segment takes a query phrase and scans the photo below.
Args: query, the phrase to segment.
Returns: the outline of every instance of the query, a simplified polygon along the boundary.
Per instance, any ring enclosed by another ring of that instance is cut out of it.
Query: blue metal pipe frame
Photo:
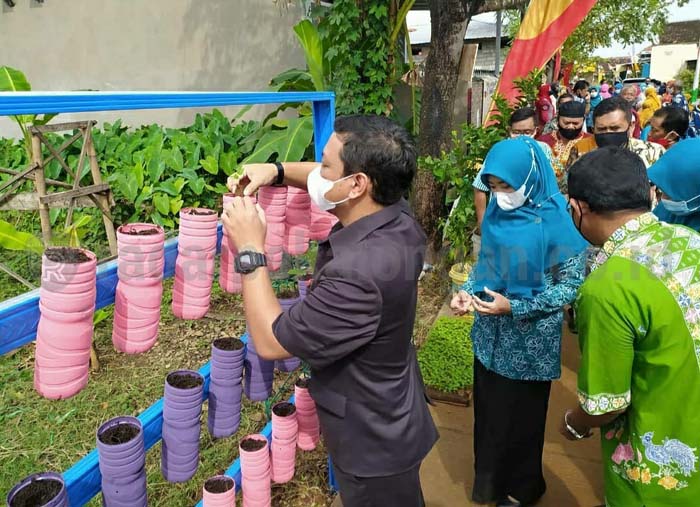
[[[152,109],[249,105],[312,101],[316,161],[320,161],[323,148],[332,133],[335,114],[335,95],[331,92],[20,92],[16,93],[0,93],[0,115],[7,115]],[[0,355],[31,342],[35,340],[39,317],[39,293],[38,289],[0,303]],[[100,491],[101,485],[97,451],[93,450],[63,474],[67,487],[71,506],[76,507],[84,505]],[[96,310],[114,303],[117,280],[117,261],[113,260],[98,265],[97,283]],[[146,448],[150,448],[161,439],[163,403],[162,398],[138,416],[142,423]],[[166,241],[164,276],[173,276],[177,251],[177,237]],[[226,472],[236,480],[237,488],[240,487],[240,463],[238,458]],[[199,371],[205,377],[204,396],[208,397],[210,366],[208,362]],[[269,439],[271,435],[271,424],[267,423],[261,432]],[[217,249],[223,236],[219,225]]]

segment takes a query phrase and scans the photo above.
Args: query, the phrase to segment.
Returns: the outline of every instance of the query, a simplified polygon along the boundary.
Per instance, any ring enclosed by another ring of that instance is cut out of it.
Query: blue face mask
[[[700,198],[700,195],[690,199],[686,201],[674,201],[665,199],[661,199],[661,203],[667,211],[675,215],[682,216],[686,216],[692,214],[700,209],[700,204],[691,207],[687,204]]]

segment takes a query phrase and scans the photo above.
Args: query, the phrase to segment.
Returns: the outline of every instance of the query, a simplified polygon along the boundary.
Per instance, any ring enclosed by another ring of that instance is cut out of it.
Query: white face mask
[[[321,175],[321,166],[317,166],[309,175],[307,181],[307,190],[310,196],[311,201],[320,209],[323,211],[328,211],[334,208],[339,204],[343,203],[349,200],[349,196],[342,200],[335,202],[329,201],[325,196],[334,186],[338,182],[351,178],[353,175],[347,176],[335,181],[329,180],[325,178]]]
[[[520,188],[511,193],[503,192],[494,192],[498,206],[505,211],[512,211],[524,205],[527,201],[531,191],[526,193],[526,185],[533,170],[532,167],[527,176],[525,181]]]

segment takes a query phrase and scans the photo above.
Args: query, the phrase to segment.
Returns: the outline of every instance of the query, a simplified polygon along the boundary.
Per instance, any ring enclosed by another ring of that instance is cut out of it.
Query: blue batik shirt
[[[530,299],[518,299],[509,297],[507,293],[502,294],[510,300],[512,314],[495,316],[476,315],[471,334],[475,356],[486,368],[500,375],[514,380],[545,381],[557,379],[561,374],[561,343],[564,306],[574,301],[578,290],[584,279],[586,257],[583,253],[548,271],[545,277],[545,289]],[[467,293],[474,294],[471,277],[462,287]],[[476,294],[483,299],[483,294]]]

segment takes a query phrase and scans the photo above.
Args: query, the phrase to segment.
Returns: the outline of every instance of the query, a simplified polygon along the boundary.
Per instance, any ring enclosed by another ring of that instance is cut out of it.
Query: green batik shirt
[[[607,507],[700,507],[700,478],[698,459],[700,444],[700,235],[688,228],[661,222],[649,212],[627,223],[613,234],[596,257],[591,274],[581,287],[576,304],[582,360],[578,380],[579,403],[585,412],[595,415],[624,410],[622,415],[601,430]]]

